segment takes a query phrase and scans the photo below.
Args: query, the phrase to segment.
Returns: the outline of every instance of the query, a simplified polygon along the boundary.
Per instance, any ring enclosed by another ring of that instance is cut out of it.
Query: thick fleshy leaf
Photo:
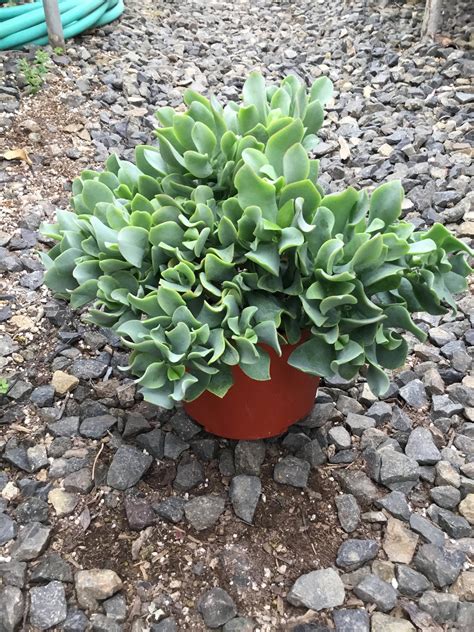
[[[393,180],[378,187],[372,194],[370,199],[369,218],[369,222],[377,218],[382,220],[386,226],[391,224],[398,219],[401,213],[401,209],[404,193],[400,181]]]
[[[332,376],[331,364],[335,359],[335,353],[334,348],[323,340],[316,338],[312,338],[297,347],[291,354],[288,360],[288,364],[302,371],[316,376],[327,377]]]
[[[278,277],[279,271],[280,259],[277,246],[273,244],[260,243],[254,251],[247,252],[246,255],[247,259],[248,259],[272,274]]]
[[[148,240],[148,231],[142,227],[134,226],[130,226],[122,229],[118,234],[118,245],[120,252],[125,259],[135,267],[140,267],[149,247]]]
[[[305,180],[308,176],[310,168],[310,162],[306,151],[300,143],[295,143],[285,152],[283,159],[283,174],[287,183],[295,182]]]
[[[266,351],[260,348],[258,351],[258,358],[250,364],[242,363],[240,365],[241,370],[249,377],[258,381],[265,381],[270,379],[270,357]]]
[[[264,217],[273,221],[275,220],[277,212],[276,197],[275,187],[269,182],[257,176],[250,166],[245,163],[239,170],[235,178],[235,186],[238,192],[238,200],[240,205],[244,209],[250,206],[259,206]]]
[[[316,79],[311,88],[310,95],[310,101],[318,100],[324,107],[331,98],[334,90],[332,81],[327,77],[321,77]]]

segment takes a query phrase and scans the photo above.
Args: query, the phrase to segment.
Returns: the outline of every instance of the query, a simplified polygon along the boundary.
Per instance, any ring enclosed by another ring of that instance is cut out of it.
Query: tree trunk
[[[441,21],[441,17],[443,0],[426,0],[426,4],[422,27],[422,37],[433,40],[435,36],[439,31]]]
[[[49,42],[53,48],[65,48],[65,43],[61,19],[58,4],[58,0],[43,0],[43,4],[45,15],[48,33]]]

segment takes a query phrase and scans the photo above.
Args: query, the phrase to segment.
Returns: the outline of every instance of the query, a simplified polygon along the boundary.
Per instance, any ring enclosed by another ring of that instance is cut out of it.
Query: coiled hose
[[[38,45],[44,45],[48,44],[47,28],[42,0],[31,3],[0,8],[0,50],[15,49],[31,44]],[[120,16],[124,9],[124,0],[59,0],[59,8],[65,39],[73,37],[92,27],[99,27],[111,22]],[[4,3],[8,0],[0,0],[0,4]]]

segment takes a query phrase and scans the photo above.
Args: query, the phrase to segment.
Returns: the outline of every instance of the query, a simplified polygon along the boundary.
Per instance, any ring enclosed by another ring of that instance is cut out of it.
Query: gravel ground
[[[391,178],[401,178],[407,192],[405,216],[418,226],[444,222],[469,242],[474,235],[470,122],[474,93],[469,81],[474,65],[468,54],[467,2],[453,3],[443,21],[443,36],[433,45],[418,44],[423,4],[364,1],[199,1],[129,0],[120,22],[69,43],[66,54],[53,54],[45,88],[29,97],[16,69],[21,52],[4,54],[0,99],[0,157],[6,150],[24,149],[32,163],[0,160],[0,388],[0,442],[0,630],[194,631],[219,628],[225,631],[365,632],[474,630],[474,408],[473,347],[474,301],[471,294],[460,299],[457,316],[416,318],[430,336],[427,344],[412,343],[407,366],[393,375],[390,391],[383,401],[376,399],[363,381],[323,384],[313,413],[285,436],[265,442],[231,442],[210,437],[180,411],[167,412],[138,401],[133,382],[117,369],[126,361],[114,335],[82,325],[80,317],[46,292],[36,251],[45,246],[37,227],[59,208],[67,208],[71,179],[86,167],[99,167],[111,150],[127,158],[136,144],[151,141],[156,106],[178,106],[185,87],[218,93],[224,99],[236,98],[248,71],[259,67],[269,79],[295,73],[307,80],[329,74],[336,88],[316,154],[321,157],[321,184],[329,191],[374,185]]]

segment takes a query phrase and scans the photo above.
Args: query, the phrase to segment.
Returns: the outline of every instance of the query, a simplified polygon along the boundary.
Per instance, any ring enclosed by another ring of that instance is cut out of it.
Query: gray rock
[[[338,573],[331,568],[313,571],[298,578],[288,593],[287,597],[287,601],[295,606],[302,606],[317,611],[342,605],[345,598],[345,592],[344,585]]]
[[[0,619],[2,632],[14,632],[19,625],[23,617],[24,607],[24,598],[22,592],[18,587],[10,586],[6,586],[0,589]]]
[[[356,498],[351,494],[343,494],[335,497],[335,502],[339,521],[343,529],[348,533],[352,532],[359,526],[361,513]]]
[[[419,478],[419,468],[417,462],[413,459],[401,453],[391,450],[385,450],[380,453],[380,467],[379,478],[380,482],[393,491],[401,491],[406,493],[412,489],[417,483]]]
[[[222,476],[227,477],[232,477],[235,473],[234,458],[232,450],[228,448],[226,448],[221,451],[219,458],[219,470]]]
[[[76,492],[82,494],[86,494],[93,489],[94,483],[92,479],[92,471],[88,468],[82,468],[66,476],[63,481],[63,486],[66,491],[71,492]]]
[[[30,401],[39,407],[43,407],[52,406],[54,401],[55,390],[53,386],[49,385],[44,385],[38,387],[33,390],[30,396]]]
[[[43,586],[37,587],[30,589],[30,606],[29,615],[31,624],[41,630],[45,630],[57,625],[66,619],[67,609],[64,586],[59,581],[53,581]]]
[[[109,414],[92,417],[89,417],[83,420],[80,426],[80,434],[85,437],[89,438],[98,439],[104,437],[117,422],[116,418]]]
[[[375,558],[379,550],[379,545],[375,540],[361,539],[349,539],[342,543],[338,550],[336,561],[337,565],[345,570],[350,571],[356,570],[362,566],[367,562]]]
[[[107,569],[92,569],[90,570],[80,570],[75,575],[75,586],[77,601],[81,607],[94,611],[99,608],[99,602],[111,597],[122,588],[122,582],[119,576],[114,571]]]
[[[395,517],[405,521],[409,521],[411,512],[405,494],[397,491],[393,491],[382,498],[376,501],[376,505],[388,511]]]
[[[182,520],[184,516],[184,507],[187,502],[183,499],[175,496],[173,497],[169,497],[158,503],[153,503],[152,506],[158,516],[168,521],[176,524]]]
[[[458,607],[457,628],[458,632],[470,632],[474,627],[474,603],[469,603],[461,602]]]
[[[304,445],[310,442],[310,437],[306,434],[302,432],[289,432],[283,440],[281,444],[285,449],[294,454],[304,447]]]
[[[91,617],[91,621],[92,627],[93,632],[123,632],[123,626],[114,620],[100,613],[93,613]]]
[[[375,420],[377,426],[380,426],[392,419],[392,406],[386,402],[376,401],[372,405],[367,412],[367,416]]]
[[[388,612],[394,608],[397,602],[397,591],[388,583],[379,578],[377,575],[369,574],[354,588],[354,594],[365,602],[374,603],[381,612]]]
[[[138,446],[143,449],[155,458],[160,460],[163,459],[164,453],[164,449],[165,435],[161,429],[156,428],[148,432],[138,435],[135,440]]]
[[[286,456],[275,465],[273,476],[275,481],[282,484],[286,484],[298,488],[305,488],[307,485],[311,466],[308,462],[293,456]]]
[[[394,406],[392,414],[391,424],[394,429],[403,432],[407,432],[411,430],[413,423],[411,419],[404,410],[400,409],[398,406]]]
[[[187,519],[194,528],[198,531],[204,530],[209,528],[215,524],[224,510],[225,506],[225,499],[221,496],[210,494],[194,498],[186,503],[184,510]]]
[[[441,623],[455,622],[458,616],[459,596],[448,593],[442,593],[434,591],[427,591],[422,596],[419,601],[420,608],[431,615],[436,622]]]
[[[327,460],[326,456],[322,450],[318,440],[314,439],[305,444],[297,453],[296,456],[301,459],[308,462],[311,467],[317,467],[320,465],[324,464]]]
[[[341,415],[333,402],[316,403],[309,416],[305,419],[299,422],[299,425],[308,428],[318,428],[324,426],[326,423],[340,419]]]
[[[151,456],[145,454],[137,448],[127,445],[121,445],[118,449],[114,456],[108,471],[107,478],[107,484],[114,489],[123,490],[130,488],[137,483],[149,468],[153,460]]]
[[[230,498],[234,511],[238,517],[247,522],[252,523],[254,515],[261,493],[262,486],[259,478],[255,476],[240,475],[233,477],[230,487]]]
[[[439,506],[446,509],[454,509],[459,503],[461,499],[461,494],[459,490],[449,485],[444,485],[435,487],[430,490],[430,495],[434,502]]]
[[[56,552],[51,552],[46,554],[45,554],[31,572],[30,579],[31,582],[45,582],[50,581],[69,582],[73,582],[73,577],[71,565],[67,562]]]
[[[446,532],[449,537],[456,539],[471,536],[472,528],[468,521],[464,518],[446,509],[439,509],[437,512],[437,521],[442,530]]]
[[[253,632],[255,628],[255,624],[253,620],[249,618],[245,617],[236,617],[225,624],[222,629],[222,632]]]
[[[416,427],[410,434],[405,450],[406,455],[414,459],[421,465],[433,465],[442,459],[440,452],[434,443],[431,432],[426,428],[420,427]]]
[[[461,478],[459,472],[452,464],[447,461],[439,461],[436,465],[436,485],[441,487],[444,486],[448,486],[456,488],[460,487]]]
[[[366,610],[359,608],[344,608],[333,611],[333,618],[336,632],[369,632],[370,628],[370,621],[368,612]]]
[[[354,471],[345,471],[335,472],[335,476],[339,482],[343,490],[348,493],[354,495],[359,502],[364,504],[375,501],[378,498],[380,494],[377,488],[366,474],[360,470]]]
[[[214,629],[222,626],[235,617],[236,613],[236,608],[233,600],[223,589],[216,587],[209,590],[202,595],[198,601],[197,607],[203,618],[205,623],[209,628]]]
[[[85,632],[89,623],[89,621],[83,611],[73,609],[68,612],[66,619],[63,623],[61,627],[62,632]]]
[[[172,432],[168,432],[165,434],[164,445],[164,457],[174,460],[178,459],[181,454],[188,449],[189,449],[190,445],[184,441]]]
[[[106,600],[102,604],[108,618],[116,621],[121,623],[125,621],[127,614],[127,606],[125,598],[122,594],[118,593]]]
[[[396,576],[398,584],[398,589],[401,594],[410,597],[417,597],[427,590],[430,586],[430,582],[428,580],[423,574],[416,571],[407,565],[401,564],[397,564],[396,569]]]
[[[244,474],[256,476],[260,475],[260,469],[265,457],[265,444],[261,441],[239,441],[235,448],[234,457],[236,474]]]
[[[218,444],[216,440],[211,438],[201,438],[203,439],[198,439],[191,442],[191,448],[194,454],[200,459],[204,461],[210,462],[215,458],[218,448]]]
[[[193,459],[187,462],[181,461],[178,466],[176,477],[173,484],[176,490],[184,491],[188,491],[203,483],[205,479],[203,467],[199,461]]]
[[[466,560],[466,555],[461,551],[457,550],[453,551],[430,544],[425,544],[420,547],[417,552],[414,559],[414,565],[417,570],[421,572],[437,587],[442,588],[454,582],[457,578],[462,569],[463,565]]]
[[[16,536],[18,529],[16,522],[6,515],[7,514],[0,513],[0,546],[1,546],[13,539]]]
[[[59,437],[72,437],[77,435],[79,430],[79,416],[71,416],[69,417],[65,417],[58,421],[47,424],[48,429],[54,436]]]
[[[428,402],[424,385],[422,381],[417,379],[411,381],[400,389],[399,394],[407,404],[413,408],[419,409],[427,405]]]
[[[25,524],[31,522],[46,522],[48,519],[48,503],[37,497],[31,497],[26,500],[17,506],[15,513],[16,518],[20,523]],[[0,525],[1,523],[1,514],[0,516]]]
[[[88,380],[96,379],[103,376],[107,368],[107,363],[96,359],[78,359],[73,362],[68,372],[79,379]]]
[[[188,442],[202,430],[201,426],[200,426],[190,419],[183,410],[179,410],[170,418],[170,424],[173,430],[183,441]]]
[[[415,512],[410,515],[410,526],[412,530],[419,534],[428,542],[442,547],[445,541],[445,537],[441,529],[436,526],[428,519]]]
[[[1,584],[4,585],[14,586],[19,588],[23,588],[25,584],[27,563],[23,562],[10,561],[12,562],[0,562],[0,574]]]
[[[446,395],[433,395],[432,400],[432,412],[431,414],[433,419],[446,418],[451,418],[452,416],[463,412],[464,406],[460,403],[452,400]]]
[[[175,621],[172,617],[168,617],[162,620],[157,624],[153,624],[151,628],[151,632],[177,632],[178,629]]]
[[[19,534],[15,543],[11,550],[12,557],[17,561],[28,561],[36,559],[45,549],[48,543],[51,531],[51,528],[43,526],[41,523],[33,522],[21,528]]]
[[[350,435],[347,431],[343,426],[334,426],[329,430],[328,437],[329,442],[335,445],[338,449],[343,450],[349,449],[351,446],[351,439]]]
[[[125,426],[122,435],[123,439],[128,439],[151,430],[151,426],[145,417],[141,414],[137,412],[133,412],[127,414],[125,422]]]
[[[353,413],[349,413],[345,421],[345,423],[349,426],[351,433],[357,436],[361,436],[364,431],[377,425],[375,419],[365,416]]]

